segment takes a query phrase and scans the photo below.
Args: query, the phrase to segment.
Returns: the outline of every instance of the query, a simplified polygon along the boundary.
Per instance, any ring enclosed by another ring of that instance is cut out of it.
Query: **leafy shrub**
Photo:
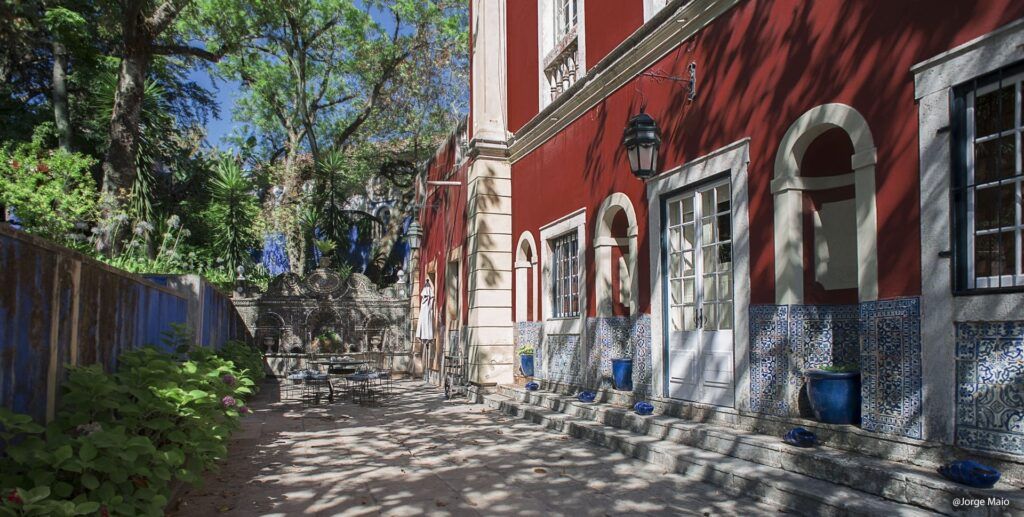
[[[118,373],[105,373],[99,365],[71,368],[56,418],[44,427],[32,422],[31,417],[0,409],[0,515],[161,515],[168,501],[172,480],[199,482],[201,473],[227,454],[226,443],[241,414],[249,412],[242,402],[254,392],[254,382],[246,370],[220,356],[204,350],[193,351],[184,361],[150,347],[121,354]],[[253,359],[239,351],[231,352],[245,362]]]
[[[47,150],[34,143],[0,149],[0,204],[14,209],[15,214],[26,231],[80,249],[84,246],[85,235],[81,232],[95,217],[97,190],[89,170],[95,161],[90,157],[61,150]]]
[[[254,380],[261,380],[265,377],[264,362],[263,356],[258,350],[246,343],[239,341],[228,341],[217,354],[222,358],[232,362],[243,374]]]

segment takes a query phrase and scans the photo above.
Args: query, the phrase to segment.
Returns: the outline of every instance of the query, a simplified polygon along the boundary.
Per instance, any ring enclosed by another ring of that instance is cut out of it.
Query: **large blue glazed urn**
[[[527,377],[534,377],[534,354],[520,354],[520,364],[523,375]]]
[[[824,423],[850,425],[859,425],[861,417],[860,371],[834,372],[817,369],[812,369],[804,372],[808,382],[807,391],[809,401],[816,420]]]
[[[612,359],[612,372],[614,388],[617,390],[632,391],[633,387],[632,380],[632,359],[628,358],[620,358],[616,359]]]

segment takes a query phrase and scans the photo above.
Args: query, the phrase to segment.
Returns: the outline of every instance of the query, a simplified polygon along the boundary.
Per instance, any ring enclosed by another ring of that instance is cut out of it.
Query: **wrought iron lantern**
[[[642,111],[630,119],[624,131],[623,144],[627,151],[631,172],[640,179],[647,179],[656,174],[657,170],[658,151],[661,143],[660,130],[652,117]]]
[[[409,226],[406,233],[406,238],[411,250],[419,250],[421,243],[421,238],[423,234],[420,224],[414,220]]]

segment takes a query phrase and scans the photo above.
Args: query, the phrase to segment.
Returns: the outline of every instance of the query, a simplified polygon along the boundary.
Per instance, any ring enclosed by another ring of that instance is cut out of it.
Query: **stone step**
[[[626,433],[661,446],[675,445],[705,451],[779,472],[790,473],[837,488],[853,489],[861,495],[901,505],[908,505],[948,514],[965,515],[963,509],[954,508],[955,498],[996,498],[1010,501],[1010,506],[987,506],[970,510],[969,515],[1010,515],[1017,509],[1024,509],[1024,497],[1019,489],[1005,485],[989,490],[972,489],[949,482],[927,469],[824,447],[805,449],[790,446],[777,437],[763,435],[741,430],[658,415],[640,416],[626,409],[602,404],[581,403],[571,397],[544,392],[529,392],[517,387],[501,386],[495,394],[500,402],[514,406],[517,410],[542,414],[548,410],[554,416],[561,414],[576,425],[593,423],[601,428]]]

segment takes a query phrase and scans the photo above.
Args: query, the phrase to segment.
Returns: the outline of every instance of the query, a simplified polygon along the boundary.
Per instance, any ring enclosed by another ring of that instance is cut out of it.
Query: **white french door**
[[[667,290],[667,384],[669,397],[716,405],[734,406],[734,397],[732,211],[729,179],[725,179],[684,193],[666,200],[666,217],[664,227],[664,257],[666,266],[663,280]]]

